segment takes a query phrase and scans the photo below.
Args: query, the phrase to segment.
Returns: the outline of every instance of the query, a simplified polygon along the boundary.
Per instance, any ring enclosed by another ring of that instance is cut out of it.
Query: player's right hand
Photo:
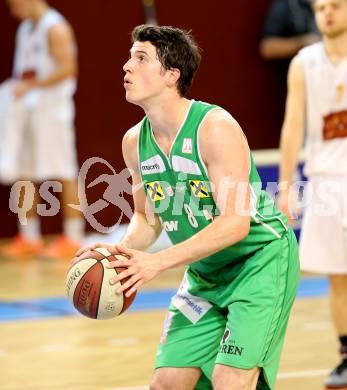
[[[293,194],[293,191],[290,191],[286,190],[284,191],[280,191],[280,192],[277,199],[277,208],[285,215],[286,215],[288,219],[288,223],[293,226],[298,218],[301,212],[297,200],[297,194]]]

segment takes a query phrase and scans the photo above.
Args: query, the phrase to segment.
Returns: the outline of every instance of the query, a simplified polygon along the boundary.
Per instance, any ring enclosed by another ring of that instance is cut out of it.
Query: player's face
[[[126,91],[126,98],[129,102],[140,105],[150,102],[152,98],[156,98],[162,93],[166,86],[166,72],[159,60],[157,56],[156,49],[149,41],[143,42],[135,41],[130,51],[130,57],[123,67],[123,69],[126,73],[124,79],[124,87]]]
[[[32,5],[32,1],[30,0],[7,0],[7,3],[10,11],[12,15],[16,18],[21,20],[26,19],[30,17],[30,12]]]
[[[315,15],[318,27],[322,34],[330,38],[338,37],[339,36],[347,31],[347,0],[316,0],[314,4]]]

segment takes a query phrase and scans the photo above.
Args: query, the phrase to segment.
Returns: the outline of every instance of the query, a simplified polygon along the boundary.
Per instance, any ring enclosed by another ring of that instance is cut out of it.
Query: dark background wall
[[[219,104],[231,112],[243,127],[252,149],[272,148],[278,145],[283,108],[282,93],[273,76],[273,65],[260,59],[258,49],[263,19],[271,0],[242,1],[238,0],[216,0],[212,2],[177,0],[173,2],[157,0],[157,15],[160,25],[172,25],[191,30],[203,50],[203,60],[190,95],[196,99]],[[121,141],[123,133],[143,116],[141,110],[124,101],[122,64],[127,60],[130,43],[130,32],[135,25],[144,23],[144,11],[140,0],[121,2],[114,0],[53,0],[49,3],[62,12],[74,27],[79,49],[80,78],[76,100],[77,112],[76,123],[77,145],[80,163],[93,156],[99,156],[109,161],[118,173],[124,166],[121,155]],[[11,72],[15,34],[17,23],[9,14],[5,1],[0,1],[0,82],[10,76]],[[9,187],[0,186],[0,236],[8,236],[14,233],[16,228],[15,216],[8,210]],[[119,211],[111,206],[99,214],[100,221],[110,225],[116,222]],[[59,229],[60,219],[52,217],[43,221],[44,232],[53,232]],[[101,196],[105,187],[101,184],[87,195],[91,202]],[[105,167],[96,167],[95,175],[105,171]]]

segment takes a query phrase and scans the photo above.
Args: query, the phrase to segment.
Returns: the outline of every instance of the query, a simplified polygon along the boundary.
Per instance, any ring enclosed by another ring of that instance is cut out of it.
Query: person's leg
[[[79,242],[83,239],[85,223],[84,222],[84,217],[81,211],[75,209],[69,206],[69,204],[77,205],[79,204],[78,191],[78,181],[75,179],[71,180],[62,180],[62,200],[63,222],[63,227],[64,235],[70,240],[74,242]]]
[[[326,388],[335,388],[338,386],[347,386],[347,275],[329,275],[330,289],[330,301],[331,313],[335,328],[339,337],[340,343],[341,362],[332,372],[325,382]]]
[[[330,289],[330,303],[332,318],[336,329],[338,334],[342,336],[347,336],[347,275],[329,275]]]
[[[255,390],[257,386],[260,370],[259,368],[255,368],[247,370],[245,369],[241,369],[220,364],[216,364],[213,373],[212,381],[214,390]]]
[[[219,388],[236,379],[240,384],[240,389],[263,389],[270,390],[274,389],[278,368],[290,311],[295,297],[299,276],[299,265],[296,240],[293,232],[289,231],[282,239],[275,240],[256,253],[253,257],[249,258],[239,270],[235,269],[231,284],[232,290],[225,289],[225,293],[221,292],[219,301],[228,300],[229,313],[225,330],[216,360],[216,365],[229,366],[231,370],[216,366],[215,381],[217,381],[217,373],[221,371],[225,374],[225,378],[220,379]],[[226,276],[231,278],[232,274]]]
[[[77,153],[75,145],[74,126],[74,107],[72,99],[68,98],[55,100],[53,95],[48,99],[44,99],[44,95],[42,95],[33,115],[33,122],[35,149],[37,151],[36,162],[36,172],[37,176],[43,179],[55,179],[62,184],[61,203],[61,209],[63,216],[63,226],[64,234],[52,243],[44,252],[44,256],[59,258],[64,257],[72,257],[80,246],[84,233],[84,218],[80,212],[68,206],[68,204],[79,204],[78,200],[77,179],[78,174]]]
[[[43,255],[47,257],[58,258],[72,258],[81,245],[81,242],[84,236],[85,223],[83,214],[79,211],[69,206],[69,204],[75,205],[79,204],[78,197],[78,184],[77,180],[74,179],[70,180],[61,180],[62,185],[61,206],[63,217],[63,234],[50,244],[44,251]]]
[[[19,234],[11,241],[6,245],[1,248],[1,253],[7,256],[16,257],[32,255],[38,255],[42,252],[43,248],[41,237],[40,219],[37,214],[37,206],[39,199],[39,194],[35,185],[30,182],[30,185],[17,186],[13,186],[11,193],[11,195],[13,202],[19,210],[25,210],[26,221],[18,220],[18,230]]]
[[[72,179],[70,180],[64,179],[61,180],[62,186],[62,208],[63,214],[65,218],[81,218],[82,216],[80,211],[68,206],[70,204],[77,205],[79,204],[78,191],[78,183],[77,179]]]
[[[163,367],[155,370],[149,389],[152,390],[194,390],[195,387],[201,375],[201,370],[195,367],[183,368]]]
[[[347,200],[346,196],[347,186],[347,176],[336,179],[341,185],[342,190],[338,192],[339,197],[335,202],[340,205],[337,211],[337,215],[334,226],[330,228],[330,234],[326,234],[327,239],[324,241],[333,241],[334,245],[339,245],[340,250],[337,254],[330,251],[326,255],[325,262],[333,268],[327,271],[329,279],[330,289],[330,303],[331,315],[337,334],[339,338],[340,346],[339,350],[341,358],[340,362],[334,370],[330,374],[325,382],[327,388],[347,387]],[[334,241],[329,238],[334,236]]]
[[[20,234],[28,240],[31,241],[36,241],[41,238],[41,234],[39,218],[37,214],[37,207],[39,200],[39,195],[37,187],[34,183],[32,189],[34,193],[28,193],[31,192],[29,188],[25,186],[17,189],[17,194],[13,196],[19,199],[18,208],[21,209],[28,210],[26,215],[27,219],[27,224],[22,224],[18,221],[19,226],[18,227]]]
[[[183,374],[188,387],[194,383],[195,389],[207,390],[212,389],[211,378],[215,360],[223,334],[225,327],[227,310],[216,307],[206,300],[189,293],[192,281],[185,277],[177,294],[172,298],[170,307],[164,323],[156,358],[156,372],[154,376],[155,380],[153,386],[161,383],[159,379],[165,381],[165,372],[174,373],[176,369],[184,369]],[[198,294],[203,283],[194,286],[194,294]],[[211,282],[208,289],[213,290]],[[177,389],[186,389],[178,386]]]

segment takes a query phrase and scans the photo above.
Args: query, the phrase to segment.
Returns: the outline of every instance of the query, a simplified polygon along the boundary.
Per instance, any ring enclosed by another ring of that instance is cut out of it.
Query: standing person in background
[[[341,362],[326,380],[326,388],[339,388],[347,386],[347,169],[347,15],[347,0],[314,0],[313,5],[318,27],[323,37],[323,41],[302,49],[291,62],[288,78],[288,93],[285,118],[282,130],[281,147],[280,181],[286,188],[281,191],[278,204],[281,210],[289,216],[291,207],[288,200],[292,181],[304,138],[305,124],[307,128],[305,172],[312,190],[312,197],[305,211],[300,242],[300,256],[302,270],[319,273],[328,274],[331,289],[330,293],[331,313],[340,341]]]
[[[286,81],[289,64],[294,55],[302,48],[319,40],[320,38],[316,25],[312,8],[311,0],[274,0],[270,7],[265,20],[263,30],[263,35],[260,44],[259,49],[261,57],[267,60],[272,60],[269,65],[272,69],[272,74],[276,81],[273,86],[273,92],[280,102],[284,102],[286,94]],[[279,120],[283,121],[284,103],[281,107],[282,114]]]
[[[260,45],[260,52],[263,58],[268,59],[278,59],[287,60],[288,65],[290,59],[302,48],[318,41],[320,37],[317,29],[311,3],[311,0],[275,0],[270,7],[264,25],[263,36]]]
[[[19,233],[9,244],[2,248],[2,253],[9,256],[36,255],[59,257],[71,256],[80,244],[84,229],[84,219],[80,212],[68,207],[67,204],[77,204],[77,177],[78,169],[74,135],[74,106],[73,97],[76,88],[77,58],[75,38],[71,27],[61,14],[52,8],[43,0],[6,0],[12,15],[22,21],[17,31],[13,78],[11,82],[13,98],[8,105],[3,121],[4,136],[0,164],[0,179],[6,183],[13,183],[19,180],[28,180],[37,183],[48,180],[59,180],[62,184],[62,198],[64,219],[63,224],[64,234],[43,250],[40,223],[36,211],[39,195],[36,187],[33,205],[27,216],[27,225],[19,225]],[[23,191],[16,196],[26,203],[27,193]]]
[[[228,112],[217,106],[185,98],[200,63],[200,53],[195,41],[188,33],[177,28],[142,25],[135,28],[132,34],[133,42],[129,59],[123,67],[125,72],[124,83],[127,101],[142,108],[147,116],[125,134],[123,141],[123,155],[127,166],[132,173],[133,187],[139,189],[133,193],[135,211],[121,245],[109,246],[114,251],[128,255],[128,259],[110,262],[109,267],[126,266],[126,270],[110,281],[112,283],[129,276],[117,293],[129,287],[128,296],[167,269],[187,265],[187,270],[180,288],[171,302],[157,355],[156,368],[150,389],[169,389],[174,390],[211,389],[211,380],[215,389],[273,390],[289,315],[295,296],[299,273],[296,239],[284,216],[274,207],[274,203],[261,188],[261,182],[250,153],[246,139],[238,123]],[[164,227],[174,245],[156,253],[142,252],[156,240]],[[80,249],[77,256],[88,250],[106,244],[97,244]]]

